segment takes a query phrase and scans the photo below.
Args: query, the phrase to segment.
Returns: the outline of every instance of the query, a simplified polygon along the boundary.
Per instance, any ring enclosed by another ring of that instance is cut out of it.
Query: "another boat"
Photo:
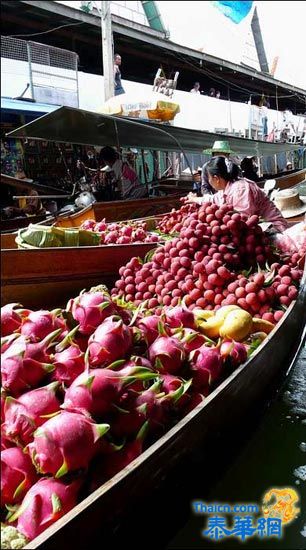
[[[24,194],[24,193],[32,190],[36,190],[41,198],[47,193],[52,194],[56,193],[60,199],[61,196],[64,199],[70,196],[64,193],[59,189],[49,186],[44,186],[37,184],[30,179],[13,177],[6,174],[1,174],[1,187],[6,186],[12,187],[17,190],[17,194]],[[49,216],[45,213],[31,216],[23,216],[5,219],[1,217],[0,228],[1,233],[11,231],[15,231],[21,228],[27,227],[29,223],[38,223],[48,219],[50,224],[55,220],[54,216]]]
[[[40,248],[23,250],[14,248],[2,248],[1,277],[2,282],[1,289],[1,305],[12,302],[27,303],[28,307],[35,308],[44,303],[45,307],[51,307],[55,295],[59,305],[64,306],[69,297],[86,287],[90,287],[101,283],[112,286],[118,275],[118,269],[134,256],[144,257],[147,252],[156,246],[156,243],[141,243],[137,244],[102,246],[92,246],[53,248]],[[1,241],[2,246],[14,246],[11,237],[2,234]]]
[[[94,219],[100,221],[105,218],[107,222],[129,219],[137,219],[165,213],[169,211],[173,208],[178,208],[180,205],[180,197],[184,196],[186,192],[181,192],[176,188],[176,193],[169,196],[152,198],[141,199],[120,201],[100,202],[94,203],[78,212],[58,217],[53,224],[58,227],[79,227],[86,219]]]
[[[87,547],[95,547],[98,539],[103,540],[104,529],[110,526],[113,530],[135,507],[145,503],[153,489],[160,486],[170,471],[200,449],[205,449],[204,444],[213,434],[224,430],[254,407],[276,378],[282,375],[298,349],[306,320],[306,268],[297,300],[291,304],[283,318],[246,363],[242,365],[225,380],[200,404],[130,464],[81,502],[62,518],[24,548],[33,550],[40,547],[49,550],[67,547],[79,549]],[[41,294],[41,285],[36,287],[37,297],[41,298],[40,305],[45,305],[45,293]],[[54,307],[56,293],[52,292]]]
[[[131,201],[98,202],[85,208],[77,213],[61,216],[54,222],[57,227],[79,227],[86,219],[94,219],[100,222],[104,217],[108,221],[118,221],[123,219],[144,217],[168,212],[173,208],[178,208],[180,205],[180,197],[185,196],[188,192],[192,191],[192,187],[186,186],[186,182],[177,185],[173,182],[166,185],[165,181],[158,187],[163,191],[167,192],[168,196],[146,199],[139,199]],[[286,174],[275,178],[276,183],[275,188],[283,189],[289,187],[299,184],[305,180],[306,172],[306,168],[295,172]]]

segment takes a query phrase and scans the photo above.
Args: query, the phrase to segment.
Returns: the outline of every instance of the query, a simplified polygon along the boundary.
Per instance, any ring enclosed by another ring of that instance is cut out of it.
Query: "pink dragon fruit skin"
[[[113,404],[119,403],[118,402],[121,391],[121,378],[119,374],[107,369],[95,369],[84,372],[78,376],[67,390],[62,408],[73,411],[86,412],[95,417],[99,417],[109,412]]]
[[[107,295],[100,292],[87,292],[79,295],[78,297],[69,301],[67,305],[67,311],[70,311],[74,319],[79,325],[79,333],[87,335],[91,335],[104,320],[115,313],[115,308]]]
[[[192,352],[191,356],[192,362],[191,369],[193,376],[193,387],[197,390],[202,390],[206,387],[211,385],[215,381],[219,379],[222,371],[222,359],[218,348],[214,347],[212,348],[204,345]]]
[[[2,337],[1,340],[1,354],[3,354],[11,345],[16,339],[20,337],[20,334],[18,333],[14,333],[7,336]]]
[[[1,308],[1,337],[7,336],[18,330],[21,324],[22,320],[21,316],[15,311],[16,307],[23,307],[16,303],[12,303],[6,305]]]
[[[61,352],[55,353],[53,360],[55,370],[53,374],[53,378],[59,381],[64,383],[67,387],[84,371],[85,367],[84,356],[85,354],[81,352],[79,347],[77,344],[73,344]]]
[[[10,440],[23,447],[32,441],[34,431],[46,421],[48,416],[56,413],[60,411],[60,402],[56,396],[56,391],[59,386],[59,382],[54,382],[48,385],[25,393],[17,399],[10,397],[6,398],[4,409],[5,421],[2,426],[2,430],[5,437]]]
[[[166,422],[166,409],[162,397],[164,397],[164,393],[160,393],[160,381],[157,381],[150,387],[139,395],[135,394],[130,395],[129,403],[125,402],[125,408],[126,412],[119,411],[117,416],[112,423],[112,433],[120,437],[130,436],[136,434],[146,420],[151,429],[158,429],[163,427]]]
[[[81,484],[81,480],[76,480],[69,484],[65,484],[63,481],[52,478],[40,478],[29,490],[25,496],[19,509],[9,520],[11,523],[17,521],[17,529],[30,540],[34,539],[48,527],[54,523],[72,509],[77,503],[77,497]]]
[[[188,354],[204,345],[206,342],[204,335],[190,328],[185,328],[183,329],[179,330],[172,336],[176,337],[183,343],[185,351]]]
[[[85,230],[94,230],[94,228],[96,224],[95,220],[91,219],[87,219],[89,220],[86,220],[82,223],[81,228]]]
[[[183,363],[185,359],[185,353],[183,345],[175,337],[162,336],[155,340],[149,349],[149,358],[158,370],[172,374],[176,374],[181,370]]]
[[[167,322],[171,328],[176,328],[181,327],[195,329],[195,319],[193,313],[187,309],[181,306],[172,307],[164,308],[165,317]]]
[[[128,367],[128,371],[114,371],[110,369],[91,369],[81,374],[71,385],[67,390],[62,408],[75,411],[86,412],[93,416],[98,418],[111,411],[112,407],[118,403],[121,395],[123,393],[125,384],[138,379],[152,379],[157,375],[145,367],[133,367]]]
[[[120,317],[113,316],[106,319],[96,330],[89,339],[87,352],[89,365],[93,367],[108,365],[121,358],[125,357],[127,353],[131,348],[132,344],[132,332],[130,328],[124,324]]]
[[[29,455],[25,454],[18,446],[1,451],[1,506],[15,504],[21,501],[29,488],[37,481],[37,475]]]
[[[1,452],[9,448],[15,447],[15,443],[14,443],[6,438],[5,438],[3,434],[1,432]]]
[[[22,335],[28,337],[32,342],[36,342],[42,340],[49,334],[53,332],[57,329],[61,329],[62,333],[67,330],[66,321],[58,315],[62,310],[55,310],[52,312],[45,310],[31,311],[23,321],[20,331]]]
[[[231,362],[232,367],[236,368],[247,360],[247,350],[243,343],[228,340],[224,340],[220,347],[220,354],[223,359],[229,358]]]
[[[47,373],[53,371],[54,367],[51,363],[50,357],[47,352],[48,348],[61,331],[60,328],[47,336],[41,342],[33,343],[29,342],[23,335],[16,339],[12,344],[1,356],[1,369],[2,385],[4,389],[14,396],[19,396],[22,392],[38,385]]]
[[[95,444],[111,427],[107,424],[94,424],[89,417],[74,412],[62,411],[60,414],[50,419],[34,433],[34,440],[27,447],[33,462],[40,473],[45,474],[51,474],[58,478],[71,471],[77,470],[81,468],[86,468],[95,453]]]
[[[160,316],[155,315],[151,315],[141,318],[137,323],[137,325],[144,335],[144,337],[148,345],[150,345],[159,337],[161,329],[165,333],[165,328]]]

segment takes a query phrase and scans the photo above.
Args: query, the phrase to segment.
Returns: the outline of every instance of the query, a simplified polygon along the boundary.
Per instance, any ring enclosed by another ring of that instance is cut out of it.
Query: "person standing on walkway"
[[[121,63],[121,57],[119,54],[115,54],[114,57],[114,92],[115,96],[120,95],[125,93],[125,91],[123,88],[121,81],[121,73],[120,69]]]
[[[200,84],[199,82],[195,82],[193,87],[190,91],[190,93],[192,93],[200,95],[201,91],[200,90]]]

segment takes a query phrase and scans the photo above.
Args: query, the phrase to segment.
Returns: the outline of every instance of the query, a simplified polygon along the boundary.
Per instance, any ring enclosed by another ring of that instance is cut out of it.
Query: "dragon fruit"
[[[85,367],[84,357],[85,355],[80,349],[79,345],[74,342],[74,337],[78,329],[78,325],[70,332],[66,336],[55,348],[56,352],[53,357],[53,362],[55,369],[53,376],[54,379],[64,383],[67,387],[84,371]]]
[[[56,396],[56,392],[59,386],[59,382],[54,382],[50,384],[25,393],[17,399],[8,396],[5,401],[4,411],[5,421],[2,427],[3,434],[8,439],[23,447],[32,441],[34,431],[46,421],[50,415],[54,415],[60,411],[60,402]]]
[[[231,364],[232,368],[236,368],[247,360],[247,350],[244,344],[242,343],[231,340],[224,340],[220,347],[220,354],[223,359],[229,359]]]
[[[16,339],[20,337],[20,334],[18,333],[14,333],[7,336],[1,338],[1,354],[5,352]]]
[[[195,324],[195,319],[193,313],[187,309],[182,306],[177,306],[171,307],[164,308],[165,318],[166,316],[166,321],[171,328],[176,328],[181,327],[195,329],[196,325]]]
[[[124,409],[118,407],[118,412],[112,423],[112,432],[117,436],[123,437],[134,435],[147,420],[150,431],[161,431],[166,426],[169,419],[169,412],[175,407],[177,402],[187,390],[191,384],[191,381],[188,382],[180,381],[180,386],[174,390],[167,393],[161,391],[162,380],[158,379],[152,386],[138,394],[137,392],[130,392],[124,404]]]
[[[132,332],[130,328],[124,324],[121,318],[116,316],[112,316],[104,320],[103,322],[89,338],[87,354],[89,365],[95,367],[97,366],[108,365],[120,358],[126,357],[127,352],[131,349],[132,343]]]
[[[149,360],[143,357],[137,356],[131,356],[129,360],[125,362],[119,367],[119,371],[122,376],[130,376],[134,371],[135,367],[143,367],[149,371],[153,371],[154,370]],[[135,381],[128,384],[128,391],[132,390],[141,392],[144,388],[145,379],[135,378]],[[158,376],[157,372],[155,376]],[[122,396],[121,399],[122,401]]]
[[[193,351],[190,356],[192,361],[191,370],[193,377],[193,388],[200,391],[210,386],[214,382],[220,378],[222,367],[222,359],[218,348],[214,347],[209,347],[204,345]]]
[[[29,312],[28,316],[23,320],[20,331],[22,335],[28,338],[33,342],[36,342],[44,339],[48,335],[58,329],[61,329],[61,333],[67,330],[66,322],[61,316],[60,318],[61,310],[59,309],[53,311],[41,310]]]
[[[137,324],[138,328],[143,332],[145,340],[149,346],[162,334],[167,334],[165,328],[164,324],[162,321],[160,316],[154,315],[149,315],[151,316],[144,317],[139,320]]]
[[[74,319],[79,325],[80,334],[91,335],[104,320],[115,313],[115,308],[113,304],[105,293],[99,291],[97,292],[83,292],[76,298],[69,301],[67,305],[67,311],[70,311]]]
[[[107,424],[94,424],[89,417],[74,412],[62,411],[60,414],[50,419],[42,426],[35,431],[34,436],[34,440],[27,446],[33,462],[40,473],[45,474],[53,474],[57,479],[69,472],[87,467],[95,452],[95,442],[109,430],[110,426]]]
[[[94,230],[94,229],[96,225],[96,221],[92,219],[87,219],[89,220],[85,220],[81,225],[81,229],[88,230]]]
[[[81,485],[81,480],[76,480],[69,484],[65,484],[63,481],[51,478],[41,478],[29,490],[25,496],[18,510],[9,518],[9,522],[15,522],[17,519],[17,529],[30,540],[33,540],[47,528],[72,509],[76,505],[78,492]]]
[[[200,347],[205,344],[206,340],[204,335],[190,328],[185,328],[183,329],[178,329],[174,332],[173,336],[177,338],[181,341],[184,346],[185,351],[188,355],[194,350]]]
[[[8,304],[1,308],[1,336],[4,337],[9,335],[16,331],[20,328],[22,322],[22,318],[20,314],[16,310],[17,307],[21,308],[22,306],[16,303]]]
[[[185,353],[183,344],[173,337],[163,336],[159,336],[149,348],[149,358],[158,370],[172,374],[176,374],[180,371],[185,360]]]
[[[54,367],[51,363],[50,357],[47,351],[50,346],[61,332],[60,328],[47,336],[40,342],[32,343],[25,337],[21,336],[11,344],[11,346],[1,355],[2,379],[2,387],[14,396],[20,395],[24,391],[36,386],[40,383],[47,373],[53,371]]]
[[[37,475],[29,455],[25,454],[19,447],[12,447],[1,452],[1,506],[15,504],[21,501],[29,488],[37,481]]]
[[[94,464],[92,469],[90,485],[90,491],[92,492],[99,488],[103,483],[112,477],[123,469],[135,459],[143,453],[144,440],[148,430],[148,424],[146,421],[139,431],[136,437],[133,441],[128,442],[121,446],[118,451],[106,455],[101,459],[99,456],[99,460]]]
[[[92,369],[81,374],[71,385],[67,390],[62,408],[69,410],[75,410],[81,412],[86,412],[93,416],[98,418],[109,412],[114,405],[119,403],[118,402],[126,384],[137,379],[152,379],[156,374],[142,367],[129,368],[128,375],[123,376],[122,372],[113,371],[109,369]]]
[[[3,434],[1,432],[1,452],[6,449],[10,448],[15,447],[15,443],[14,443],[6,438],[5,438]]]

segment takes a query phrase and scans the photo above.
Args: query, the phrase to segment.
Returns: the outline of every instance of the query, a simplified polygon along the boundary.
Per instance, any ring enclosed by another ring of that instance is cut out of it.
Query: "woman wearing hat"
[[[207,202],[213,202],[218,205],[229,204],[233,209],[250,216],[255,214],[263,218],[265,222],[270,222],[278,233],[286,230],[289,226],[287,222],[278,209],[262,190],[253,182],[239,176],[239,167],[231,161],[227,161],[224,157],[219,156],[210,160],[207,164],[206,168],[208,175],[209,182],[216,192],[215,195],[206,195],[202,197],[196,197],[190,193],[187,201],[200,203]]]
[[[231,153],[235,153],[231,149],[228,141],[215,141],[211,149],[207,149],[203,150],[203,154],[209,154],[213,157],[218,156],[222,156],[227,159],[229,159]],[[201,191],[203,196],[206,193],[213,194],[216,192],[209,183],[208,176],[206,169],[208,162],[205,162],[202,168],[201,185]]]

